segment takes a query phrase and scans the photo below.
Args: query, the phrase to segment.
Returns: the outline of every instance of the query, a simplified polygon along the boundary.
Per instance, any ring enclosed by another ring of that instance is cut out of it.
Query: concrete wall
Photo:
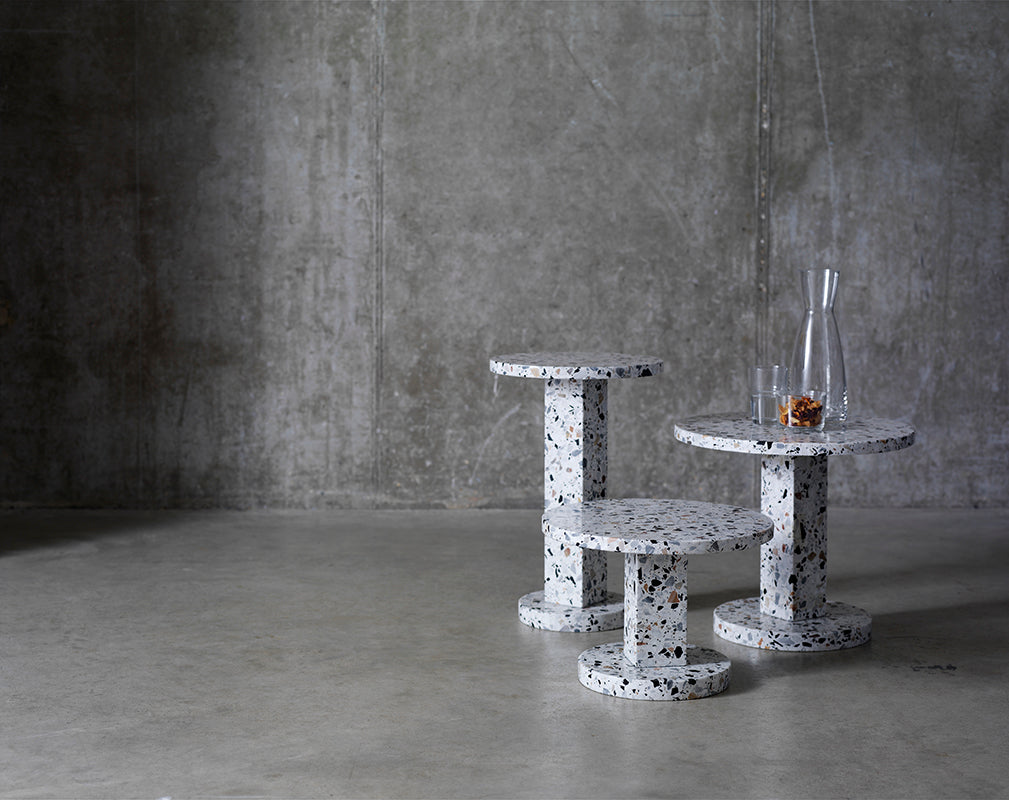
[[[665,375],[611,386],[611,495],[673,495],[751,504],[756,494],[754,458],[702,451],[674,442],[673,423],[684,415],[745,409],[745,367],[757,357],[787,357],[800,313],[796,268],[834,263],[843,273],[838,307],[854,413],[913,420],[919,443],[903,453],[832,460],[831,501],[851,505],[1006,505],[1009,499],[1006,349],[1009,331],[1009,3],[608,2],[548,3],[226,2],[4,2],[0,3],[0,503],[35,505],[382,507],[537,506],[541,501],[541,385],[490,375],[488,356],[516,350],[578,348],[649,352],[666,358]]]

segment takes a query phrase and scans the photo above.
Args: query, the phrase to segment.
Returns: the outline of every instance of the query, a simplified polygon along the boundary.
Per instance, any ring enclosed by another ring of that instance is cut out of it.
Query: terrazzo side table
[[[586,352],[538,352],[494,356],[490,361],[490,371],[501,375],[545,380],[544,450],[544,509],[605,497],[607,471],[607,409],[608,381],[612,379],[640,378],[658,374],[662,368],[662,360],[651,356]],[[561,546],[550,537],[544,537],[544,589],[525,595],[518,602],[518,616],[523,623],[544,630],[571,632],[610,630],[621,627],[623,607],[620,597],[607,591],[607,569],[605,553]]]
[[[893,452],[912,445],[916,436],[912,425],[885,419],[852,420],[838,430],[813,431],[758,424],[741,417],[706,416],[690,418],[674,426],[677,440],[702,448],[761,455],[761,511],[774,521],[774,538],[761,548],[760,596],[719,605],[714,612],[714,633],[725,639],[748,646],[780,651],[826,651],[855,647],[868,641],[871,635],[871,617],[864,609],[826,599],[828,456]]]
[[[624,553],[624,611],[623,642],[592,647],[581,654],[577,663],[580,684],[603,694],[632,699],[659,700],[692,699],[717,694],[729,686],[730,660],[716,651],[687,644],[687,555],[736,550],[765,542],[772,537],[773,521],[756,511],[711,503],[677,500],[622,499],[592,501],[572,506],[548,509],[543,516],[543,533],[573,546]]]

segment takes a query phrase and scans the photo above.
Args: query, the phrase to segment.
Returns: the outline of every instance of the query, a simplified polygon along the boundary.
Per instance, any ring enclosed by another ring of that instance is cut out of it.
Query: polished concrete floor
[[[770,653],[730,644],[712,636],[711,613],[717,603],[757,593],[758,551],[693,557],[690,562],[690,639],[732,658],[732,684],[724,695],[686,702],[645,702],[608,698],[579,686],[575,661],[583,648],[621,638],[619,633],[565,634],[536,631],[517,622],[517,597],[541,585],[541,554],[536,511],[150,513],[0,511],[0,797],[7,798],[811,798],[952,798],[1009,797],[1009,510],[830,510],[829,597],[862,606],[874,615],[873,641],[859,649],[819,654]]]

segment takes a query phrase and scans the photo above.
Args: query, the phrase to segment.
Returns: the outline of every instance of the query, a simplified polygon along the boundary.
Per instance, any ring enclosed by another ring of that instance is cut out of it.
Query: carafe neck
[[[801,271],[801,284],[803,297],[807,311],[822,312],[832,312],[837,292],[839,272],[831,269],[807,269]]]

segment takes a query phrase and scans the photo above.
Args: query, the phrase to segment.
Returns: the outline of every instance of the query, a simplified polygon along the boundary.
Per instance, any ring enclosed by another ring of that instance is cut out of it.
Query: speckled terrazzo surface
[[[674,434],[679,441],[702,448],[743,453],[804,456],[881,453],[899,450],[914,444],[915,430],[909,423],[881,418],[854,419],[845,423],[843,429],[818,431],[790,428],[777,424],[762,425],[752,422],[749,418],[735,415],[709,415],[689,418],[675,424]]]
[[[816,618],[791,620],[781,619],[761,612],[760,598],[746,598],[717,606],[713,614],[713,628],[715,635],[737,644],[769,650],[800,652],[818,652],[851,648],[864,644],[871,638],[872,618],[865,610],[847,604],[831,601],[825,603]]]
[[[718,651],[689,645],[686,649],[685,662],[682,666],[666,667],[641,667],[630,664],[624,657],[624,646],[618,643],[595,646],[583,652],[578,659],[578,681],[587,688],[602,694],[628,699],[649,700],[679,700],[698,699],[719,693],[728,688],[732,663]]]
[[[747,646],[786,650],[832,650],[852,647],[867,641],[871,632],[871,617],[860,609],[838,615],[837,605],[826,602],[827,558],[827,507],[828,455],[886,453],[912,445],[916,436],[913,426],[904,422],[875,418],[850,420],[838,429],[819,431],[794,429],[775,424],[760,425],[743,416],[708,416],[689,418],[675,425],[674,434],[679,441],[703,448],[761,455],[761,511],[774,521],[774,538],[761,547],[761,593],[755,609],[748,600],[720,607],[715,617],[715,634]]]
[[[544,508],[574,504],[605,497],[607,462],[607,382],[602,380],[573,380],[549,379],[544,382]],[[603,552],[561,547],[555,540],[544,537],[544,604],[533,607],[520,603],[520,619],[534,626],[552,630],[566,630],[570,623],[568,607],[589,607],[605,602],[607,573],[606,556]],[[597,619],[603,626],[610,615],[602,611],[579,620],[580,630],[587,630],[588,619]],[[621,619],[617,616],[614,627],[619,627]],[[557,606],[551,612],[550,604]]]
[[[562,378],[581,380],[648,377],[660,373],[664,362],[655,356],[599,352],[534,352],[509,354],[495,356],[490,359],[490,370],[495,373],[514,377],[537,378]]]
[[[494,356],[489,363],[493,373],[516,377],[544,379],[544,508],[569,505],[604,497],[607,477],[607,399],[609,379],[647,377],[661,372],[662,360],[655,357],[603,352],[536,352]],[[606,592],[607,569],[605,552],[568,546],[547,536],[544,540],[544,591],[527,594],[518,600],[519,618],[525,624],[545,630],[577,632],[618,628],[622,623],[622,607]]]
[[[686,554],[709,553],[741,549],[767,541],[772,535],[772,521],[758,512],[732,506],[694,501],[637,498],[598,500],[573,506],[548,509],[543,516],[543,534],[577,546],[617,552],[647,554]]]
[[[607,411],[608,382],[600,380],[577,381],[548,379],[544,385],[544,508],[596,499],[605,496],[608,455],[607,450]]]
[[[523,596],[518,600],[518,615],[521,622],[534,628],[558,632],[579,633],[620,629],[623,624],[624,599],[621,595],[614,593],[606,593],[599,602],[585,606],[574,606],[547,600],[544,591],[536,591]],[[589,551],[577,550],[581,554],[597,554],[597,551]]]
[[[687,585],[687,557],[682,555],[650,555],[626,554],[624,574],[624,634],[623,651],[625,660],[638,667],[661,667],[685,664],[688,590]]]
[[[761,511],[774,522],[774,538],[761,548],[761,612],[788,620],[811,618],[820,614],[826,600],[827,560],[827,536],[828,456],[785,456],[765,454],[761,459]]]

